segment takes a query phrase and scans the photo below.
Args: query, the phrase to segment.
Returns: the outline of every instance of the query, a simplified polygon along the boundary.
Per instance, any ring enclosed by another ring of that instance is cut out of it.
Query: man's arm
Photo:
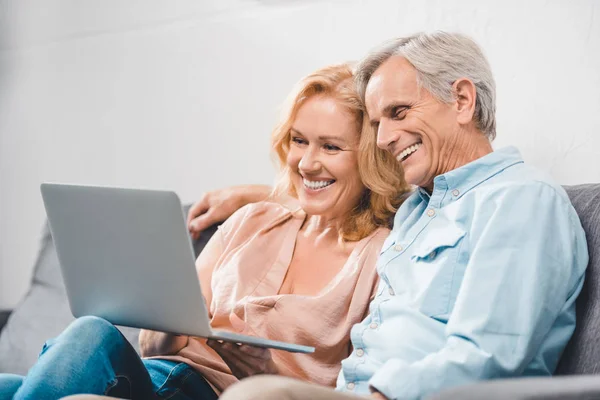
[[[445,388],[480,380],[520,375],[527,365],[531,363],[543,344],[545,352],[554,356],[545,367],[538,359],[540,371],[551,375],[562,349],[574,329],[575,300],[582,286],[587,257],[585,238],[579,222],[572,217],[568,203],[549,186],[541,183],[517,188],[506,188],[485,200],[466,239],[470,241],[471,253],[458,296],[446,328],[446,343],[443,348],[417,362],[409,363],[399,359],[388,360],[374,375],[369,384],[390,399],[407,399],[420,398]],[[553,327],[558,330],[553,334],[559,343],[542,343]]]
[[[187,219],[187,225],[193,239],[197,239],[202,231],[216,223],[224,221],[240,208],[248,204],[265,200],[270,194],[272,190],[271,186],[263,185],[240,185],[205,193],[200,200],[190,208]]]

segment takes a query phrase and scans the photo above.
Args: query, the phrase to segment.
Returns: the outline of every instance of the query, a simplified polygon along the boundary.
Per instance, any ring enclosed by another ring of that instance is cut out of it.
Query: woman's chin
[[[327,207],[320,204],[315,204],[315,201],[300,199],[300,204],[301,208],[305,211],[306,214],[311,215],[324,215],[331,212],[330,207]]]

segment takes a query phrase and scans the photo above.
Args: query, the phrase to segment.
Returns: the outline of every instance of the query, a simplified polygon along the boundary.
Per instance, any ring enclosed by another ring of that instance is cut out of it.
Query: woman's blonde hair
[[[272,136],[272,148],[276,156],[280,169],[280,175],[273,192],[273,196],[286,195],[298,197],[291,180],[291,171],[286,162],[291,143],[291,129],[299,110],[306,100],[317,95],[331,97],[356,118],[357,127],[361,130],[358,150],[358,169],[363,183],[366,188],[359,202],[346,218],[342,225],[340,234],[345,241],[356,241],[366,237],[379,227],[391,227],[394,214],[403,200],[404,196],[410,189],[403,177],[403,172],[398,162],[388,152],[376,147],[376,135],[365,115],[365,108],[354,86],[354,79],[351,66],[347,64],[324,67],[307,76],[298,83],[285,104],[281,121],[274,130]]]

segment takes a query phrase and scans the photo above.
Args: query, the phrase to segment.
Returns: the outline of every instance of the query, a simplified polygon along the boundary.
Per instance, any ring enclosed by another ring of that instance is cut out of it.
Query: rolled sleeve
[[[417,376],[410,377],[413,379],[396,379],[397,376],[404,376],[411,369],[409,364],[398,359],[390,359],[377,371],[369,381],[369,385],[376,389],[390,399],[393,399],[396,394],[400,393],[409,398],[418,396],[418,391],[414,390],[418,387],[414,383]]]

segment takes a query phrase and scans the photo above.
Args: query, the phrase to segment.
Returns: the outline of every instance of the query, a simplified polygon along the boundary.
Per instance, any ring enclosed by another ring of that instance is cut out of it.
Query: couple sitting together
[[[564,190],[546,175],[524,163],[516,148],[493,150],[490,143],[496,135],[494,80],[488,63],[478,45],[465,36],[440,32],[395,39],[368,55],[353,69],[344,64],[320,69],[299,82],[272,137],[272,147],[280,162],[281,176],[274,190],[254,185],[213,192],[193,208],[187,221],[194,235],[213,222],[227,218],[197,259],[196,267],[214,328],[317,347],[313,354],[299,354],[145,330],[140,333],[141,358],[112,324],[96,316],[75,320],[61,335],[45,344],[38,361],[25,376],[0,375],[0,399],[54,399],[78,393],[145,399],[357,399],[361,396],[382,399],[419,399],[448,387],[502,377],[551,375],[575,327],[575,301],[583,284],[588,255],[583,228]],[[252,375],[264,376],[236,382]]]

